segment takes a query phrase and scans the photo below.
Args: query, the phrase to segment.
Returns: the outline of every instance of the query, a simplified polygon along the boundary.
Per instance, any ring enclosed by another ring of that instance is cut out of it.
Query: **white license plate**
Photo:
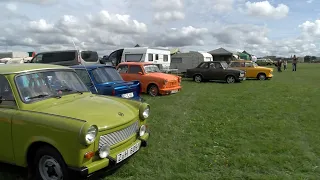
[[[240,77],[244,77],[244,74],[240,74]]]
[[[129,92],[131,93],[122,94],[122,97],[125,98],[132,98],[134,96],[133,92]]]
[[[178,92],[178,90],[172,90],[171,93],[173,94]]]
[[[137,143],[128,149],[118,154],[117,157],[116,163],[118,163],[124,160],[129,157],[133,154],[139,150],[140,146],[140,142]]]
[[[246,80],[246,77],[244,77],[243,80]]]

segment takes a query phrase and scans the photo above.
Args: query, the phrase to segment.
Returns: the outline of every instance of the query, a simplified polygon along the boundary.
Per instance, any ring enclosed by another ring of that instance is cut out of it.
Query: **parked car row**
[[[265,67],[259,66],[255,63],[251,61],[240,60],[238,61],[231,61],[229,65],[223,61],[209,61],[200,63],[197,67],[191,69],[187,69],[186,76],[188,78],[192,78],[196,82],[200,82],[209,80],[213,80],[224,81],[230,84],[231,83],[239,82],[248,79],[246,78],[252,79],[256,79],[263,80],[270,79],[274,76],[272,75],[273,69]]]

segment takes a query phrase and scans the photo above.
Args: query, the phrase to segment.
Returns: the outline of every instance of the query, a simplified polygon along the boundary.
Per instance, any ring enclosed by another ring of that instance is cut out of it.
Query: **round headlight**
[[[144,111],[143,111],[142,115],[144,119],[148,118],[149,117],[150,109],[148,105]]]
[[[140,137],[144,135],[146,131],[146,127],[147,126],[143,125],[140,127],[139,134]]]
[[[97,135],[98,130],[96,126],[90,126],[88,129],[88,130],[85,136],[85,140],[87,144],[89,144],[93,143]]]
[[[110,147],[106,144],[102,146],[99,150],[99,157],[103,159],[104,158],[108,157],[108,156],[110,152]]]

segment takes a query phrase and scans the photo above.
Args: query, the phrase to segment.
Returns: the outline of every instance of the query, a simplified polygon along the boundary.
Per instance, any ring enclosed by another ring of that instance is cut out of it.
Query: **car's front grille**
[[[108,144],[108,146],[111,146],[123,141],[127,139],[134,134],[138,132],[139,128],[139,125],[137,120],[135,123],[125,128],[108,134],[100,136],[99,143],[99,148],[106,144]]]
[[[174,87],[179,85],[178,81],[172,81],[168,82],[168,83],[167,87]]]

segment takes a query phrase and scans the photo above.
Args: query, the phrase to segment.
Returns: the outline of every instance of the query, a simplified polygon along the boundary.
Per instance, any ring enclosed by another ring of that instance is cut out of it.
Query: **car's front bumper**
[[[176,87],[164,88],[160,89],[159,92],[161,95],[165,95],[174,94],[181,91],[182,87],[180,86],[174,86]]]
[[[141,147],[146,147],[148,144],[148,139],[150,136],[150,132],[148,131],[144,136],[140,137],[135,141],[131,143],[128,147],[130,147],[140,141],[141,143],[140,149],[136,152],[130,156],[128,158],[117,164],[115,159],[114,158],[110,156],[104,159],[99,160],[91,163],[86,166],[79,168],[69,167],[69,171],[71,176],[77,179],[87,178],[93,176],[93,175],[97,175],[101,173],[105,173],[110,171],[122,165],[136,153],[140,151]]]

